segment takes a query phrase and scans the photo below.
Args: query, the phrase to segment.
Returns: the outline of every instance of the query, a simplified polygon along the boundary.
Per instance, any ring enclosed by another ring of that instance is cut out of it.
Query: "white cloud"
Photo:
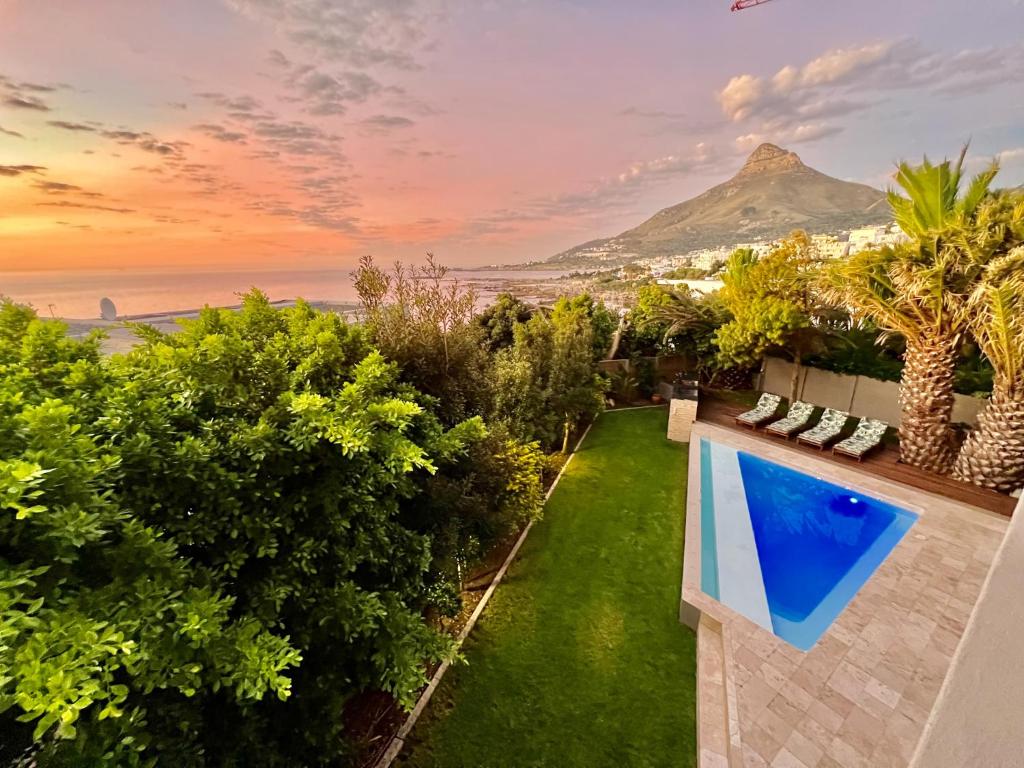
[[[883,98],[885,93],[906,89],[926,89],[941,95],[976,93],[1004,84],[1016,82],[1024,64],[1024,43],[997,48],[966,49],[953,54],[928,50],[915,40],[901,39],[830,50],[802,65],[786,65],[769,77],[746,73],[732,77],[717,95],[725,118],[733,122],[750,124],[752,134],[779,142],[812,141],[838,132],[841,128],[830,120],[866,109]],[[748,136],[740,136],[739,143],[749,143]]]
[[[375,65],[384,65],[404,69],[417,68],[415,54],[425,46],[431,21],[440,15],[439,3],[413,0],[224,0],[230,7],[260,22],[272,25],[294,44],[320,60],[343,63],[359,69]]]
[[[751,151],[761,144],[767,142],[776,143],[785,146],[795,144],[812,142],[842,132],[843,126],[825,123],[811,123],[807,124],[801,124],[767,133],[754,132],[742,135],[735,139],[736,146],[745,151]]]

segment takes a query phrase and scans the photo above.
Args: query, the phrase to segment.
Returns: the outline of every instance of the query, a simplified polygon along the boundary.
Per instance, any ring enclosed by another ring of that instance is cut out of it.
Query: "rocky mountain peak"
[[[771,143],[762,143],[750,155],[737,175],[739,177],[752,175],[775,171],[801,168],[805,167],[796,153],[783,149]]]

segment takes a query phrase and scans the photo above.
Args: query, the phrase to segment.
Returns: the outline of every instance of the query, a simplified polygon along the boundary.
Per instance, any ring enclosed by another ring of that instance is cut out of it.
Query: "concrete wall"
[[[792,364],[779,358],[770,357],[765,359],[762,376],[761,390],[773,393],[788,398],[790,394],[792,371]],[[798,393],[801,389],[804,377],[806,377],[807,369],[801,371],[801,381],[798,385]]]
[[[896,427],[901,422],[901,413],[898,394],[900,386],[895,382],[879,380],[866,377],[848,377],[857,379],[854,395],[851,405],[850,414],[860,418],[868,417],[878,419]]]
[[[1024,765],[1024,604],[1021,598],[1024,568],[1024,504],[1018,504],[1002,545],[994,561],[925,728],[911,764],[911,768],[961,768],[968,766],[991,768],[1015,768]]]
[[[646,357],[640,359],[650,362],[653,366],[656,379],[671,381],[675,374],[692,369],[692,361],[685,356],[679,355]],[[602,360],[597,363],[598,370],[610,374],[620,371],[624,371],[636,374],[636,365],[629,359]]]
[[[898,396],[899,383],[878,380],[862,376],[839,374],[804,366],[801,375],[798,398],[822,407],[830,407],[846,411],[856,417],[867,417],[879,419],[895,427],[899,425],[901,418]],[[793,363],[779,358],[770,357],[765,360],[759,389],[789,398]],[[956,393],[952,418],[954,422],[961,422],[974,425],[987,400]]]
[[[952,417],[954,422],[962,422],[972,424],[976,424],[979,413],[987,402],[987,399],[982,399],[960,394],[954,394],[955,399]]]
[[[858,377],[846,376],[815,368],[808,368],[805,374],[803,386],[801,393],[801,399],[824,408],[832,408],[848,412],[851,407],[856,387]]]

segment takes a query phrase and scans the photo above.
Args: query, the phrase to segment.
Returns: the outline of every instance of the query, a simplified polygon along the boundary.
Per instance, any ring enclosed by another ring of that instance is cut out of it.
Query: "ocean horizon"
[[[272,301],[301,299],[332,303],[356,303],[358,299],[352,280],[354,269],[262,270],[221,270],[215,271],[139,270],[39,271],[0,272],[0,295],[35,308],[40,315],[71,319],[95,319],[100,317],[100,300],[106,297],[114,302],[118,316],[127,316],[188,311],[206,306],[229,306],[237,304],[240,296],[254,287],[264,291]],[[522,270],[476,269],[452,272],[451,277],[475,288],[484,300],[498,293],[507,281],[545,280],[559,277],[567,273],[557,270]]]

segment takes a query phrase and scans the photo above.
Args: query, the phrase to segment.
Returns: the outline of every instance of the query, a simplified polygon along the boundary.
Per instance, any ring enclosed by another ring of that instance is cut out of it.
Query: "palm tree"
[[[965,147],[956,162],[931,163],[926,157],[919,167],[900,162],[895,179],[907,197],[892,190],[887,195],[896,220],[910,242],[857,254],[828,271],[830,294],[857,313],[873,320],[883,331],[904,335],[907,345],[900,389],[901,414],[900,435],[901,459],[909,464],[936,472],[948,472],[955,456],[955,445],[950,425],[954,396],[954,372],[958,351],[970,311],[966,303],[983,269],[964,248],[960,233],[972,230],[999,166],[995,163],[974,178],[961,196]]]
[[[731,315],[717,293],[704,294],[683,286],[666,294],[666,303],[650,307],[645,325],[663,327],[663,344],[674,338],[684,343],[687,352],[695,359],[698,374],[702,373],[711,365],[715,355],[714,336],[716,330],[731,319]],[[685,339],[676,338],[685,335]]]
[[[1010,216],[989,216],[993,226],[965,239],[968,249],[996,250],[996,255],[987,262],[978,284],[967,300],[970,329],[982,351],[992,364],[995,373],[991,399],[979,416],[978,424],[968,435],[955,464],[954,475],[959,479],[1006,492],[1024,486],[1024,244],[1024,195],[1003,195],[1002,213]],[[999,209],[999,203],[994,201],[990,208]]]

